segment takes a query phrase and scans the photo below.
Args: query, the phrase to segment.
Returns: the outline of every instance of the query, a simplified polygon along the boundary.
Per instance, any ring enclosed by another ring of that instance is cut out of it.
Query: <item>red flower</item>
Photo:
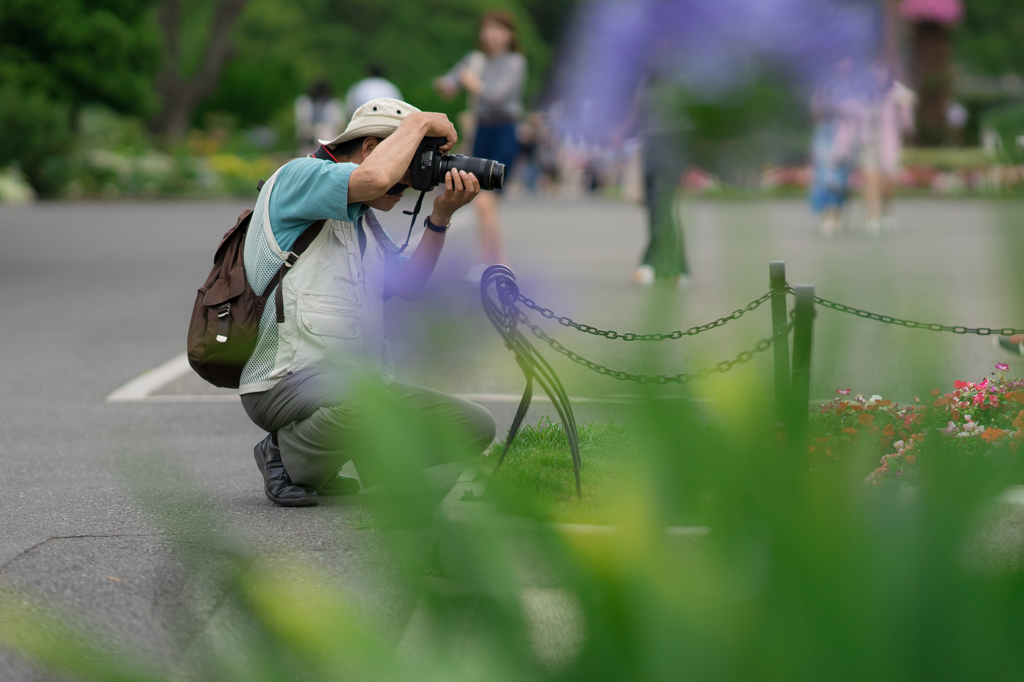
[[[910,454],[906,455],[905,459],[908,464],[912,464],[916,463],[916,457],[913,455],[908,455]]]
[[[874,416],[870,414],[859,414],[858,420],[861,425],[867,426],[871,426],[874,420]]]
[[[961,381],[957,380],[958,381],[954,381],[954,387],[957,389],[962,389],[968,387],[968,383],[966,382]]]
[[[882,434],[888,437],[894,436],[896,432],[894,426],[890,424],[883,429]]]

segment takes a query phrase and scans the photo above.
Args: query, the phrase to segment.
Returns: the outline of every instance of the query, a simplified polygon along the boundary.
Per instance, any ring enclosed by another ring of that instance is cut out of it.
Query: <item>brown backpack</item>
[[[259,296],[253,291],[246,278],[243,259],[245,239],[253,211],[245,210],[234,225],[222,238],[215,253],[214,266],[204,284],[198,291],[188,331],[188,360],[193,369],[205,380],[218,387],[238,388],[242,369],[251,356],[256,346],[260,320],[269,294],[276,288],[277,323],[284,323],[284,307],[280,284],[288,270],[319,234],[327,220],[314,221],[298,238],[286,260]]]

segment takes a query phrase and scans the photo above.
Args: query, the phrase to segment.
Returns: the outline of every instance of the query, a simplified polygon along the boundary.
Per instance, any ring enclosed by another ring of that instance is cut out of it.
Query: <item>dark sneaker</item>
[[[269,435],[254,448],[254,458],[264,478],[266,495],[269,500],[280,506],[300,507],[315,506],[319,503],[316,491],[308,490],[293,483],[290,479],[284,467],[278,446],[273,443],[273,435]]]
[[[317,489],[317,493],[322,496],[336,496],[353,495],[359,493],[361,489],[361,485],[359,480],[355,478],[344,476],[339,472],[330,478],[321,487]]]

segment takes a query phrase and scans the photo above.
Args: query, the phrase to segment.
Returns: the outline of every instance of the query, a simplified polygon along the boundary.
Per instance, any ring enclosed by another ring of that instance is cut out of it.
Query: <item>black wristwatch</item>
[[[429,216],[426,216],[424,223],[424,227],[428,229],[437,233],[443,234],[447,232],[451,225],[451,220],[447,221],[449,222],[443,226],[439,226],[432,223]]]

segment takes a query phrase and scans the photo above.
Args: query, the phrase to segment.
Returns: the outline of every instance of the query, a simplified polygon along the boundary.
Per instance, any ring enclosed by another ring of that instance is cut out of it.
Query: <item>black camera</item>
[[[464,171],[474,174],[480,183],[481,189],[488,190],[502,189],[505,172],[505,165],[493,160],[461,155],[447,155],[440,152],[440,147],[448,142],[445,137],[424,137],[413,158],[410,169],[410,183],[412,188],[419,191],[430,191],[439,184],[443,184],[446,173],[450,170]]]

